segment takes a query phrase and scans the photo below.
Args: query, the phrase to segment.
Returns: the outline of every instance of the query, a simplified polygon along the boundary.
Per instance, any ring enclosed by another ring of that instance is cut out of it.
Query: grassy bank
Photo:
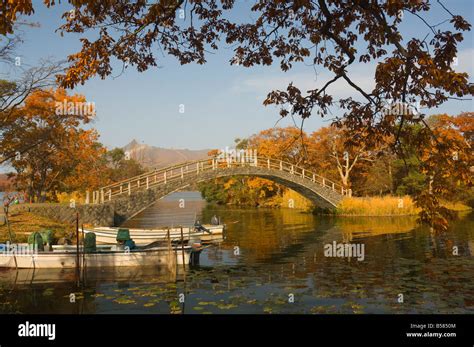
[[[421,210],[417,207],[416,207],[411,197],[407,196],[400,197],[388,196],[382,197],[369,197],[363,198],[355,197],[343,199],[336,211],[336,215],[347,216],[392,216],[417,215]],[[456,211],[469,211],[471,208],[461,203],[444,202],[442,205],[451,210]]]
[[[49,229],[53,231],[56,239],[63,237],[74,231],[75,226],[64,223],[53,221],[47,218],[39,216],[29,212],[20,212],[18,213],[12,213],[9,217],[11,230],[13,238],[13,242],[26,242],[30,233],[46,229]],[[9,240],[7,225],[2,225],[0,228],[0,242],[4,242]]]

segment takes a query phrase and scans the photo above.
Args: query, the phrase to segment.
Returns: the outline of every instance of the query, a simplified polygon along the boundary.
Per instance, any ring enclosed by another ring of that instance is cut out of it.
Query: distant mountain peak
[[[135,139],[134,138],[131,142],[124,146],[124,148],[131,148],[135,147],[139,145],[138,141]]]
[[[131,158],[137,161],[144,166],[148,168],[160,168],[176,164],[181,162],[198,160],[207,158],[209,150],[210,149],[196,150],[169,148],[164,148],[152,146],[143,143],[139,143],[135,138],[132,141],[123,147],[123,149],[129,152]]]

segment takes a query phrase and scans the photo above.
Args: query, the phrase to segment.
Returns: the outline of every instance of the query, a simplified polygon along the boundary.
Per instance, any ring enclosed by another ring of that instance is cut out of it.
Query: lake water
[[[148,227],[168,225],[189,225],[196,218],[207,224],[213,215],[218,215],[227,226],[225,240],[203,251],[200,257],[200,264],[174,274],[159,268],[88,271],[86,283],[78,289],[74,280],[74,271],[42,270],[0,271],[0,312],[37,313],[267,313],[474,313],[474,213],[465,214],[444,234],[435,233],[424,227],[416,226],[416,217],[378,218],[336,218],[315,216],[291,209],[268,209],[221,207],[210,206],[201,200],[198,193],[182,192],[167,197],[127,222],[125,226]],[[328,256],[328,248],[349,242],[359,247],[359,257]]]

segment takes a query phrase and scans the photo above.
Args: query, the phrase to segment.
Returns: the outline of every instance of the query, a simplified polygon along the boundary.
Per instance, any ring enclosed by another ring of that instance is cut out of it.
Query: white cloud
[[[237,94],[250,93],[256,94],[258,99],[263,99],[272,90],[286,90],[286,88],[291,82],[304,93],[309,90],[323,87],[334,75],[322,67],[319,73],[309,68],[307,73],[298,72],[296,73],[282,73],[262,74],[253,77],[237,79],[232,86],[232,91]],[[374,79],[375,64],[359,64],[352,67],[348,73],[349,78],[364,90],[370,92],[373,88],[375,84]],[[360,93],[352,88],[346,81],[341,78],[330,86],[327,90],[336,99],[349,96],[358,97]]]
[[[457,60],[457,65],[453,67],[456,72],[464,72],[468,73],[471,78],[471,81],[474,74],[474,48],[468,48],[470,49],[465,49],[459,52],[458,51]]]
[[[314,89],[323,87],[325,83],[335,76],[328,71],[323,67],[321,67],[316,72],[309,67],[307,73],[298,72],[296,73],[273,72],[270,74],[262,74],[253,77],[237,79],[232,86],[232,91],[239,94],[244,93],[251,93],[256,94],[259,99],[263,98],[272,90],[285,90],[289,83],[291,82],[303,92]],[[375,87],[375,62],[364,64],[351,65],[348,76],[353,82],[364,90],[369,92]],[[459,51],[457,65],[454,67],[457,72],[467,72],[471,77],[474,76],[474,49],[470,48]],[[352,88],[346,81],[341,78],[330,86],[327,90],[335,99],[348,96],[359,97],[359,92]]]

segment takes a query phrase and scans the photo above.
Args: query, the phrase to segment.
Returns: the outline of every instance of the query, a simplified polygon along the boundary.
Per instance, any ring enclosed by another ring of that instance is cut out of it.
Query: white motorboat
[[[168,236],[173,241],[181,241],[181,227],[172,227],[174,228],[148,229],[136,229],[132,228],[128,229],[131,237],[137,245],[146,245],[156,241],[168,240]],[[183,227],[183,240],[187,241],[191,239],[199,239],[203,242],[207,242],[221,240],[223,237],[224,225],[202,225],[197,228],[195,227]],[[85,229],[84,232],[89,233],[93,232],[96,236],[97,244],[115,244],[118,230],[122,228],[116,227],[98,227],[93,229]]]
[[[81,245],[78,256],[75,244],[68,246],[53,246],[51,251],[37,251],[30,249],[26,251],[19,252],[18,249],[13,250],[9,247],[0,252],[0,268],[69,268],[76,268],[78,260],[81,267],[85,266],[89,268],[114,267],[127,267],[148,266],[165,265],[175,262],[178,264],[189,264],[191,252],[200,252],[189,245],[181,245],[170,247],[165,246],[129,249],[120,249],[116,246],[109,246],[97,245],[96,251],[83,253]]]

